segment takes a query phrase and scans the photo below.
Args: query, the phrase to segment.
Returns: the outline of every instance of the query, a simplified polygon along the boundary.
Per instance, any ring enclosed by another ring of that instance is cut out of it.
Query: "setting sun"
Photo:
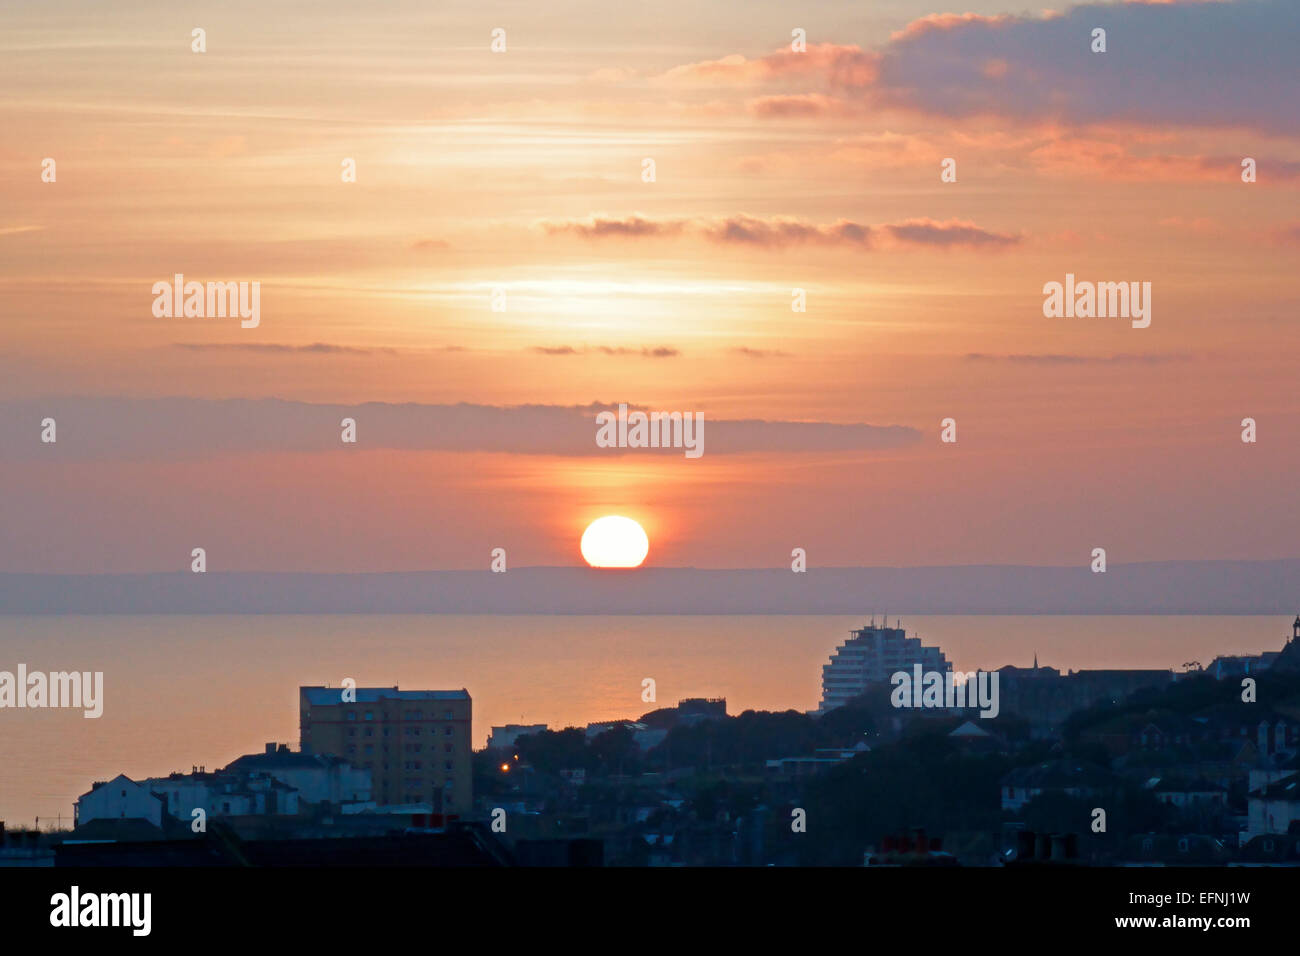
[[[644,560],[648,552],[649,542],[646,533],[636,521],[623,516],[609,515],[597,519],[588,526],[581,539],[581,553],[591,567],[620,568],[631,568],[639,566]]]

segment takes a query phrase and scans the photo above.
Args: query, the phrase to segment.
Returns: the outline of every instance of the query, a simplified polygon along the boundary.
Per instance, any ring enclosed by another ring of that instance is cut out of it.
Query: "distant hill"
[[[969,566],[914,568],[812,568],[804,574],[782,569],[731,570],[664,568],[615,571],[580,568],[519,568],[498,574],[487,571],[439,571],[366,574],[255,573],[67,575],[0,574],[0,614],[85,613],[435,613],[604,614],[858,614],[882,608],[902,614],[1293,614],[1300,599],[1300,560],[1160,562],[1110,566],[1106,573],[1094,574],[1086,567]]]

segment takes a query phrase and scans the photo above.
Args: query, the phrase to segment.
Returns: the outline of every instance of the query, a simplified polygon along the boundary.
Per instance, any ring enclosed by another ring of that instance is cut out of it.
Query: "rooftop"
[[[358,688],[354,690],[356,703],[374,703],[386,700],[416,701],[459,700],[471,700],[467,689],[448,690],[401,691],[397,687],[385,688]],[[325,706],[343,703],[341,695],[345,689],[315,686],[300,687],[300,694],[313,706]]]
[[[1251,797],[1279,800],[1294,801],[1300,800],[1300,775],[1294,774],[1270,783],[1265,787],[1250,794]]]
[[[301,768],[315,768],[328,769],[334,765],[345,763],[339,758],[331,755],[311,754],[285,750],[272,753],[258,753],[241,756],[230,763],[223,771],[233,773],[243,771],[250,771]]]

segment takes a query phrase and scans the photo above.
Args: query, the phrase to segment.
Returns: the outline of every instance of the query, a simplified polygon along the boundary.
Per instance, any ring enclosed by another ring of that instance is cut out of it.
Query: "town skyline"
[[[1290,641],[1283,625],[1292,626],[1292,618],[1258,617],[1258,633],[1250,640],[1201,639],[1196,650],[1163,641],[1165,658],[1147,656],[1145,660],[1094,658],[1086,662],[1061,662],[1064,645],[1051,639],[1050,628],[1038,630],[1038,636],[1022,642],[1022,650],[992,658],[985,653],[972,659],[971,651],[984,645],[983,635],[975,634],[975,645],[955,640],[963,629],[960,618],[920,618],[922,626],[918,631],[904,616],[901,629],[911,639],[919,639],[922,651],[915,659],[931,667],[936,650],[941,661],[946,643],[949,657],[942,667],[960,672],[1010,673],[1012,682],[1027,675],[1053,676],[1065,681],[1040,707],[1061,717],[1069,711],[1068,701],[1079,707],[1080,691],[1066,693],[1069,682],[1079,678],[1082,687],[1122,686],[1126,693],[1147,686],[1184,679],[1203,673],[1221,682],[1236,673],[1252,673],[1252,668],[1266,667]],[[828,629],[818,648],[808,655],[807,673],[792,682],[787,664],[778,665],[759,685],[768,688],[756,695],[753,687],[743,693],[735,694],[734,674],[719,668],[710,679],[708,669],[666,669],[662,663],[648,666],[663,680],[664,702],[644,701],[640,682],[629,679],[639,670],[620,670],[625,688],[609,688],[605,697],[591,701],[587,714],[574,713],[558,721],[549,716],[554,706],[539,707],[519,701],[520,713],[506,707],[503,702],[519,692],[509,681],[488,683],[485,674],[475,675],[456,662],[451,673],[459,673],[471,698],[475,700],[476,728],[460,739],[463,746],[481,754],[497,729],[515,722],[552,729],[602,727],[624,724],[679,699],[718,698],[742,701],[739,709],[776,713],[793,711],[816,716],[825,714],[828,687],[824,682],[824,667],[839,651],[840,635]],[[225,730],[208,725],[204,714],[223,714],[222,707],[210,699],[193,714],[184,713],[195,692],[180,686],[170,700],[175,711],[166,718],[178,727],[204,728],[198,739],[208,740],[207,749],[196,750],[175,739],[169,750],[182,758],[179,766],[221,767],[240,756],[253,741],[275,737],[283,742],[286,725],[277,717],[258,726],[256,714],[274,715],[284,708],[244,707],[248,714]],[[129,717],[126,726],[118,724],[122,714],[140,711],[135,685],[116,686],[109,673],[107,719],[99,714],[87,724],[104,723],[104,731],[93,736],[95,740],[113,739],[109,759],[127,762],[119,770],[141,777],[161,777],[175,770],[158,762],[158,756],[128,744],[124,738],[138,736],[139,720],[162,714],[156,706]],[[409,662],[390,671],[394,681],[388,684],[376,679],[384,675],[373,664],[356,673],[360,687],[414,690],[415,686],[397,676],[413,672]],[[23,719],[34,733],[39,721],[54,721],[62,726],[62,735],[73,729],[52,712],[14,709],[11,703],[3,712],[7,719]],[[864,616],[853,625],[852,633],[877,627],[894,628],[898,623],[892,613],[888,622],[880,616]],[[558,672],[537,674],[543,686],[556,688],[544,694],[561,693]],[[428,661],[422,671],[433,674],[446,670],[449,663]],[[46,804],[40,814],[48,823],[64,812]],[[277,684],[259,682],[257,697],[273,695]],[[1123,633],[1114,636],[1113,649],[1131,645],[1132,640]],[[601,684],[611,676],[591,668],[587,679]],[[763,641],[749,652],[770,657],[772,649]],[[887,675],[875,674],[872,679],[885,689],[881,698],[888,698]],[[330,694],[343,696],[347,685],[331,681]],[[26,759],[21,752],[7,756],[12,765],[24,766]],[[831,693],[832,709],[844,702],[843,691]],[[935,637],[935,621],[948,623],[947,642],[941,630]],[[815,685],[821,702],[803,695]],[[772,703],[774,693],[790,702],[784,706]],[[35,783],[40,791],[48,785],[34,780],[23,788],[25,793]],[[1140,634],[1151,644],[1155,634],[1148,629]],[[1091,642],[1105,644],[1098,631],[1090,637]],[[9,813],[11,825],[22,820]],[[630,648],[621,648],[620,656],[628,656]],[[6,808],[0,805],[0,819],[4,819]],[[463,655],[457,651],[452,658],[458,662]],[[1066,635],[1068,642],[1076,641],[1076,635]],[[341,759],[349,759],[348,754],[335,754]],[[106,707],[102,694],[98,706]],[[311,687],[295,685],[305,692]],[[1188,661],[1199,656],[1205,660]]]

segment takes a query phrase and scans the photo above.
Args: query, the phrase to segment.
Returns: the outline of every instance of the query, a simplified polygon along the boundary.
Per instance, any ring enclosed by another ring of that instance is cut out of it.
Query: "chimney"
[[[276,751],[276,742],[267,742],[265,745],[265,754],[274,754]]]
[[[1064,834],[1052,834],[1050,838],[1050,860],[1057,862],[1063,861],[1069,858],[1067,836]]]
[[[279,744],[278,751],[280,753],[289,753],[290,749],[289,744]]]

